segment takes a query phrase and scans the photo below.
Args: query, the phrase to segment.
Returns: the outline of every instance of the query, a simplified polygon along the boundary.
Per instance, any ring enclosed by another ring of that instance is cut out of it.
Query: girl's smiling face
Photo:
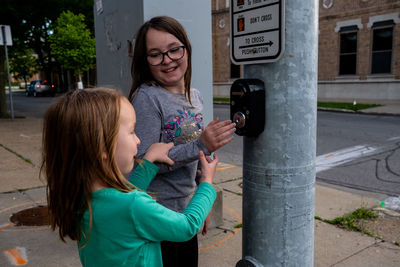
[[[184,56],[181,59],[174,61],[170,59],[167,55],[164,55],[163,61],[160,65],[154,66],[148,64],[150,70],[154,79],[164,88],[169,91],[175,93],[184,94],[185,90],[184,80],[184,76],[186,72],[188,64],[187,54],[185,50]],[[183,45],[175,36],[169,33],[150,28],[146,35],[146,49],[147,54],[165,52],[169,50]]]
[[[140,143],[140,141],[135,132],[136,116],[135,112],[131,104],[127,99],[123,98],[121,101],[121,105],[119,123],[119,129],[115,151],[115,157],[116,163],[122,174],[128,174],[132,169],[134,165],[134,157],[137,153],[137,148]]]

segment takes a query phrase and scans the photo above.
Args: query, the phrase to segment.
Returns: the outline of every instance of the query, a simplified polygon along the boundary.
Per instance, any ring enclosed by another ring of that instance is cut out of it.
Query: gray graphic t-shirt
[[[198,153],[201,150],[208,154],[206,147],[202,143],[199,138],[204,128],[203,121],[203,102],[199,91],[195,89],[191,89],[191,96],[192,106],[183,94],[178,94],[172,93],[158,86],[154,86],[142,85],[138,90],[135,98],[132,103],[135,109],[137,121],[135,131],[141,142],[138,149],[138,157],[142,157],[145,153],[150,145],[157,142],[173,142],[174,146],[169,153],[169,157],[175,162],[173,166],[165,164],[157,164],[160,168],[159,172],[150,185],[147,191],[154,194],[158,202],[170,209],[180,212],[182,212],[190,200],[190,196],[196,188],[195,179],[198,161]]]

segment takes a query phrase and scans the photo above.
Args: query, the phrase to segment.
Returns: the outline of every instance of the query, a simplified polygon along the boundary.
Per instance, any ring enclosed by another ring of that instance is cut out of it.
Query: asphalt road
[[[316,153],[317,181],[362,190],[396,196],[400,196],[400,116],[383,116],[319,111],[317,115],[317,149]],[[242,137],[235,135],[233,141],[218,151],[220,161],[242,166],[242,156],[243,142]],[[229,119],[229,106],[223,105],[214,105],[214,118]]]
[[[49,106],[51,102],[56,98],[54,97],[45,96],[41,97],[28,97],[23,93],[13,93],[12,97],[13,101],[14,112],[15,116],[26,116],[38,118],[42,118],[46,110]],[[6,98],[8,110],[10,110],[10,100],[8,92]]]
[[[389,195],[400,196],[400,116],[383,116],[319,111],[317,117],[317,158],[316,162],[317,168],[317,181]],[[27,97],[22,94],[13,94],[13,99],[15,114],[41,118],[49,105],[55,98],[49,97]],[[242,166],[243,138],[234,134],[233,141],[218,151],[221,162]],[[214,109],[214,118],[218,117],[222,120],[229,119],[229,106],[215,104]]]

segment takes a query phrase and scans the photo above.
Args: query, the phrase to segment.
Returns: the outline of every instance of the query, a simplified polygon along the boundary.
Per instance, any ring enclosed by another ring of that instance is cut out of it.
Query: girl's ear
[[[102,158],[102,160],[106,160],[108,157],[106,152],[102,152],[101,156]]]

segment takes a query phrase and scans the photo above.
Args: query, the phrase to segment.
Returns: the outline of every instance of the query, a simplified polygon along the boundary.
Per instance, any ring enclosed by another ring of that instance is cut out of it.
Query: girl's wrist
[[[203,183],[204,182],[211,184],[212,184],[212,179],[202,178],[199,180],[199,184]]]
[[[150,155],[145,154],[143,157],[143,159],[147,159],[146,160],[151,162],[154,163],[155,159]]]

